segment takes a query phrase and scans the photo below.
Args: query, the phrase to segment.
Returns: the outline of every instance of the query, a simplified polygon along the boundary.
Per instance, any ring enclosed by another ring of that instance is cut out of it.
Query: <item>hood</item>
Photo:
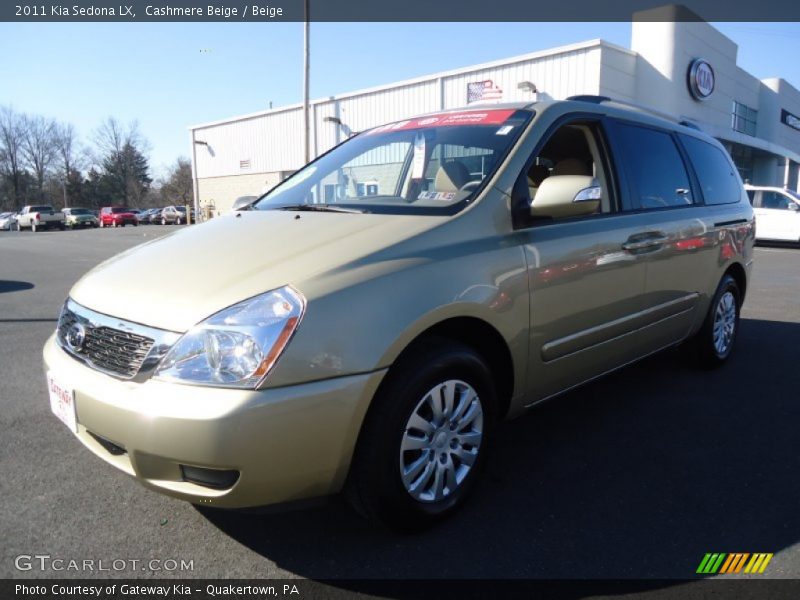
[[[288,211],[271,210],[267,211],[249,211],[214,219],[206,223],[189,227],[131,249],[102,263],[89,272],[72,288],[70,295],[76,302],[95,311],[153,327],[182,332],[214,313],[247,298],[289,284],[303,292],[304,283],[441,224],[441,217]]]

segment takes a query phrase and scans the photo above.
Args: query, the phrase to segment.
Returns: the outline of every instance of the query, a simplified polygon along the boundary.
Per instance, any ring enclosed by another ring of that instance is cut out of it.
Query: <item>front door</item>
[[[645,286],[645,266],[638,256],[625,251],[624,244],[638,229],[636,216],[618,212],[614,184],[600,120],[586,119],[563,122],[546,136],[518,180],[513,197],[515,222],[526,256],[530,294],[529,381],[529,403],[540,401],[637,358],[643,349],[638,323]]]

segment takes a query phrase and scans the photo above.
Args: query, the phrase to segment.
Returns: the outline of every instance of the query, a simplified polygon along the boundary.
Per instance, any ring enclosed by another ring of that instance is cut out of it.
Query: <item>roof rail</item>
[[[636,109],[649,114],[699,131],[700,127],[689,121],[644,105],[600,95],[575,95],[567,98],[570,101],[579,101],[600,104],[609,102]]]
[[[598,95],[590,95],[587,94],[583,95],[575,95],[565,98],[569,101],[579,101],[592,103],[597,104],[608,101],[612,100],[610,97]]]

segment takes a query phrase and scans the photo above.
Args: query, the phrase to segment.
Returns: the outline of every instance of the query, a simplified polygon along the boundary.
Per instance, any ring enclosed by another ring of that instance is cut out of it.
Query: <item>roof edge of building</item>
[[[473,71],[493,68],[555,55],[563,54],[593,47],[604,47],[635,56],[637,53],[629,49],[599,38],[589,40],[501,59],[434,73],[413,78],[316,99],[310,101],[311,106],[405,86],[463,74]],[[193,131],[235,122],[248,120],[268,115],[295,110],[302,107],[303,103],[295,103],[274,108],[197,124],[189,126],[188,130]]]

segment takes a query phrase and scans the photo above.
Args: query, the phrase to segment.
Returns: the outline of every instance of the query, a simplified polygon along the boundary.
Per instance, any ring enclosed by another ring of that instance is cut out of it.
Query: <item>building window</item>
[[[741,103],[734,101],[732,111],[732,130],[752,136],[756,136],[757,111]]]
[[[370,196],[374,196],[378,195],[378,182],[365,182],[363,183],[357,183],[356,189],[358,197]]]

